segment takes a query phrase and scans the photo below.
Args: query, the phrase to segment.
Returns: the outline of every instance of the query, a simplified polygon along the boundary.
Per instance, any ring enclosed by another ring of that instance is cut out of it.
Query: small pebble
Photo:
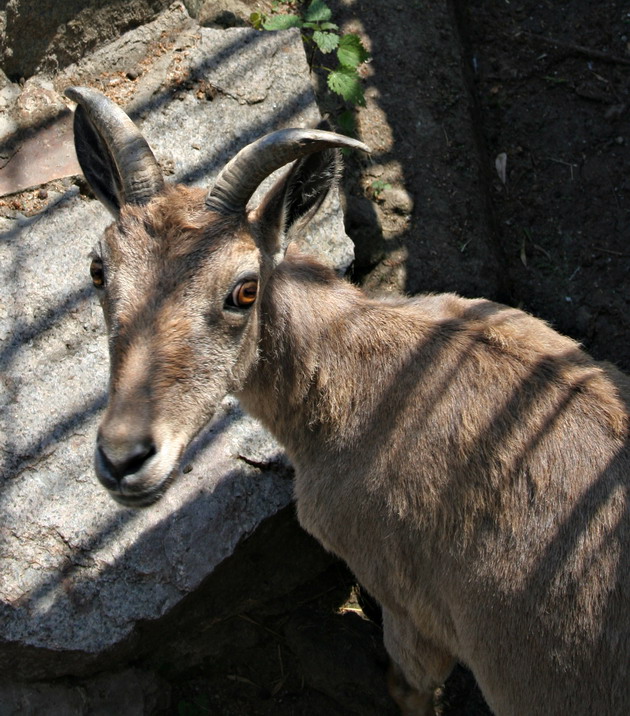
[[[48,192],[45,188],[40,188],[37,194],[37,197],[42,200],[48,198]]]

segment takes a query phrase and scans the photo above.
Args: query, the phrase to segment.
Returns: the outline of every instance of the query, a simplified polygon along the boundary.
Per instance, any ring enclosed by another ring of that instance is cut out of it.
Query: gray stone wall
[[[159,12],[170,4],[169,0],[74,0],[8,0],[0,10],[0,30],[3,34],[1,67],[11,79],[27,78],[37,72],[56,70],[78,60],[88,51],[155,17]]]

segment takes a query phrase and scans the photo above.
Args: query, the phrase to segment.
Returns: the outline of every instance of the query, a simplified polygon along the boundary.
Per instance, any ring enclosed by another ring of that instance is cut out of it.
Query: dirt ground
[[[459,36],[453,35],[444,12],[444,26],[426,27],[428,9],[418,2],[391,4],[361,0],[350,7],[362,26],[374,55],[366,108],[358,113],[362,139],[378,147],[385,132],[392,138],[386,158],[396,159],[400,168],[384,178],[412,195],[414,208],[408,215],[379,198],[379,216],[390,245],[387,258],[360,266],[360,277],[370,289],[397,288],[408,292],[454,290],[464,295],[483,295],[523,308],[551,322],[559,330],[581,341],[595,357],[612,361],[630,370],[630,315],[628,311],[630,256],[627,240],[629,226],[630,60],[630,16],[627,3],[574,1],[570,4],[535,0],[452,1],[448,9]],[[425,198],[454,174],[453,193],[459,192],[462,176],[479,170],[478,183],[484,190],[485,248],[477,275],[472,277],[468,229],[475,231],[474,202],[459,213],[456,207],[468,199],[456,196],[442,216],[453,243],[460,245],[459,257],[444,240],[436,257],[426,226],[434,219]],[[478,156],[466,163],[453,145],[466,140],[461,97],[446,97],[455,67],[447,62],[439,43],[460,43]],[[426,173],[423,137],[415,130],[418,98],[451,136],[431,152],[441,156],[440,175]],[[371,175],[361,177],[364,193],[369,193]],[[494,164],[506,161],[503,178]]]
[[[372,292],[456,291],[467,296],[481,295],[527,309],[583,343],[592,354],[630,371],[630,249],[627,243],[630,226],[630,121],[630,8],[623,2],[576,0],[570,4],[550,0],[456,0],[437,10],[419,2],[382,3],[376,0],[331,3],[347,29],[360,32],[374,57],[366,72],[367,106],[356,113],[360,137],[376,150],[370,163],[351,164],[347,171],[348,229],[357,243],[356,279]],[[303,662],[293,678],[244,703],[247,680],[234,687],[231,713],[266,714],[390,713],[392,709],[374,701],[383,688],[384,659],[377,626],[361,619],[349,574],[331,602],[312,602],[301,616],[328,644],[324,661]],[[458,667],[438,697],[438,713],[451,716],[490,714],[469,672]],[[371,683],[373,708],[322,689],[320,684],[346,662],[350,654],[356,682]],[[229,713],[213,707],[207,700],[178,713]],[[334,116],[341,107],[322,91],[320,104]],[[271,637],[258,664],[273,659]],[[418,111],[420,105],[444,136],[431,134],[431,122]],[[379,181],[391,187],[376,192]]]
[[[630,295],[630,248],[628,244],[630,225],[630,106],[630,7],[624,2],[534,2],[530,0],[517,3],[470,1],[467,15],[470,47],[477,67],[475,83],[483,135],[490,159],[505,151],[508,156],[508,179],[505,185],[495,179],[491,188],[499,241],[509,277],[512,302],[552,322],[557,329],[581,341],[596,358],[611,360],[627,371],[630,367],[630,315],[627,307]]]

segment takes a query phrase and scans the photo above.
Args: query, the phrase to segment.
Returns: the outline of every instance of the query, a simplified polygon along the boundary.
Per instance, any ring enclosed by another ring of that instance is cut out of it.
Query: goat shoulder
[[[483,300],[469,300],[450,295],[374,301],[313,261],[293,256],[278,268],[266,293],[259,359],[242,396],[245,404],[285,444],[296,467],[295,489],[300,522],[330,550],[342,556],[388,611],[464,662],[472,663],[486,695],[499,694],[494,707],[524,705],[544,662],[550,678],[544,687],[550,698],[558,668],[570,668],[586,680],[598,657],[610,652],[623,600],[612,595],[620,580],[630,592],[629,574],[627,498],[630,455],[627,445],[629,381],[612,366],[594,361],[575,343],[528,314]],[[514,693],[509,695],[494,682],[515,673],[524,674]],[[539,633],[540,639],[523,651],[519,640],[526,633]],[[562,652],[555,665],[548,651]]]

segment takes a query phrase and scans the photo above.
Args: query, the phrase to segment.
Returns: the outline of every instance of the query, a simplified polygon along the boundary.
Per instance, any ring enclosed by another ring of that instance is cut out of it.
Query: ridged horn
[[[77,103],[83,110],[92,127],[101,138],[115,165],[119,177],[122,203],[143,204],[147,202],[164,187],[164,179],[160,168],[151,149],[139,130],[128,116],[120,107],[96,90],[83,87],[70,87],[65,90],[66,96]]]
[[[206,198],[206,207],[211,210],[226,214],[243,212],[249,200],[257,188],[265,178],[284,165],[312,153],[335,147],[347,147],[369,153],[370,149],[360,141],[328,131],[309,129],[284,129],[267,134],[239,151],[224,167]]]

